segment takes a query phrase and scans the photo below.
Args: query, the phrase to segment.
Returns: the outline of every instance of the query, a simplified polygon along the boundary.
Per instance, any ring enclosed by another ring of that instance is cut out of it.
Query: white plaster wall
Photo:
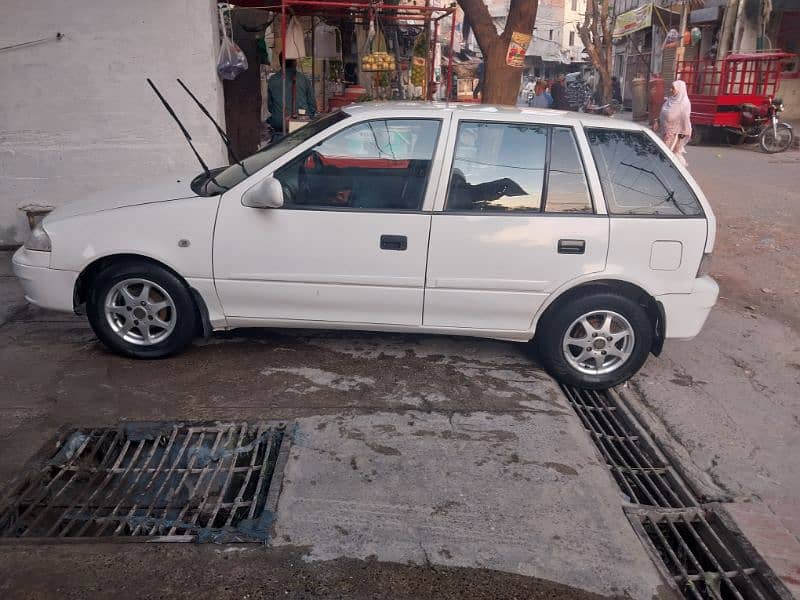
[[[564,49],[573,61],[577,62],[581,62],[581,52],[583,48],[583,44],[577,31],[577,26],[583,23],[586,10],[586,0],[576,0],[576,10],[572,10],[572,0],[564,0],[564,31],[562,40]],[[569,45],[569,33],[574,31],[574,45]]]
[[[60,41],[0,52],[0,246],[18,243],[27,237],[28,225],[18,206],[33,203],[59,205],[94,190],[171,173],[199,172],[199,168],[178,128],[160,104],[144,79],[151,76],[184,122],[210,166],[226,164],[224,148],[209,123],[174,80],[180,76],[224,126],[222,86],[215,69],[218,40],[215,1],[206,0],[2,0],[3,15],[0,21],[0,47],[51,36],[60,31],[66,36]]]

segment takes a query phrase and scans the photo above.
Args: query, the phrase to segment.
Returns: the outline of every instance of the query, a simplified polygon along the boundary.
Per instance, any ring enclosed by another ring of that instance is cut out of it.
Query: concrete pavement
[[[408,577],[418,584],[434,569],[461,568],[464,593],[455,597],[511,597],[520,594],[517,577],[527,576],[532,590],[556,590],[554,597],[578,598],[587,592],[644,599],[671,596],[622,512],[622,497],[579,422],[553,382],[535,366],[525,346],[477,339],[337,332],[281,331],[235,332],[200,342],[180,356],[160,361],[129,361],[110,354],[97,342],[83,318],[47,313],[24,305],[16,281],[5,276],[0,284],[14,308],[0,331],[0,479],[7,480],[61,425],[113,425],[119,420],[296,419],[297,429],[275,524],[274,550],[304,557],[316,582],[345,561],[355,560],[372,577],[410,562],[418,566]],[[145,552],[133,547],[120,558],[122,566],[106,567],[65,589],[77,594],[114,577],[135,579],[148,568],[158,572],[195,569],[198,582],[211,570],[221,569],[220,558],[201,547]],[[24,596],[52,572],[63,572],[71,557],[56,546],[32,552],[0,546],[0,565],[14,564],[10,590]],[[234,582],[241,593],[252,593],[259,561],[248,559],[243,583]],[[81,550],[89,564],[103,563],[103,549]],[[468,594],[487,576],[495,582],[491,592]],[[152,582],[146,589],[153,594],[164,593],[166,583]],[[369,591],[377,597],[402,597],[381,595],[378,582]]]

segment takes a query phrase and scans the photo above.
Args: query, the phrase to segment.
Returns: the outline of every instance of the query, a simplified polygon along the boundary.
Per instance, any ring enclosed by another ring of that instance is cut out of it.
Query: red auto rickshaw
[[[784,66],[798,59],[798,55],[777,51],[732,54],[723,59],[701,59],[677,62],[677,78],[685,82],[692,107],[691,120],[693,132],[692,143],[698,144],[708,137],[713,128],[722,128],[734,144],[757,139],[764,151],[770,153],[783,151],[789,148],[794,140],[792,126],[777,119],[783,108],[783,103],[776,95]]]

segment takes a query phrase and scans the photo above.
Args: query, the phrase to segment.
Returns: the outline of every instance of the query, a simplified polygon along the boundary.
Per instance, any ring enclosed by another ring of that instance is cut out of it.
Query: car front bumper
[[[25,299],[32,304],[47,309],[65,312],[74,312],[73,298],[75,283],[78,276],[77,272],[50,268],[50,252],[32,251],[22,247],[14,253],[12,260],[13,270],[20,282],[24,292]]]
[[[686,294],[667,294],[654,297],[663,306],[666,325],[665,337],[669,339],[691,339],[698,335],[719,295],[719,286],[710,276],[704,276],[694,280],[693,292]]]

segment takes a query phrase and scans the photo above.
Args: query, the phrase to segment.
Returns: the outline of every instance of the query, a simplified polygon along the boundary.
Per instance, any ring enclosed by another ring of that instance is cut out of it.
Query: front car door
[[[267,321],[286,324],[309,322],[339,323],[352,326],[385,325],[420,326],[422,318],[424,279],[433,195],[427,193],[431,172],[437,172],[435,147],[446,129],[444,120],[431,118],[429,112],[415,115],[409,111],[403,118],[350,118],[334,125],[223,195],[216,227],[214,245],[214,275],[220,301],[231,326],[258,325]],[[268,174],[282,182],[284,207],[276,209],[247,208],[241,204],[242,193]]]
[[[452,125],[448,154],[432,223],[423,320],[424,327],[479,330],[515,338],[529,337],[535,313],[549,295],[568,281],[605,268],[610,225],[601,202],[593,202],[580,148],[589,156],[583,131],[543,117],[543,122],[524,122],[504,119],[504,115],[462,114]],[[598,188],[595,174],[593,187]]]

